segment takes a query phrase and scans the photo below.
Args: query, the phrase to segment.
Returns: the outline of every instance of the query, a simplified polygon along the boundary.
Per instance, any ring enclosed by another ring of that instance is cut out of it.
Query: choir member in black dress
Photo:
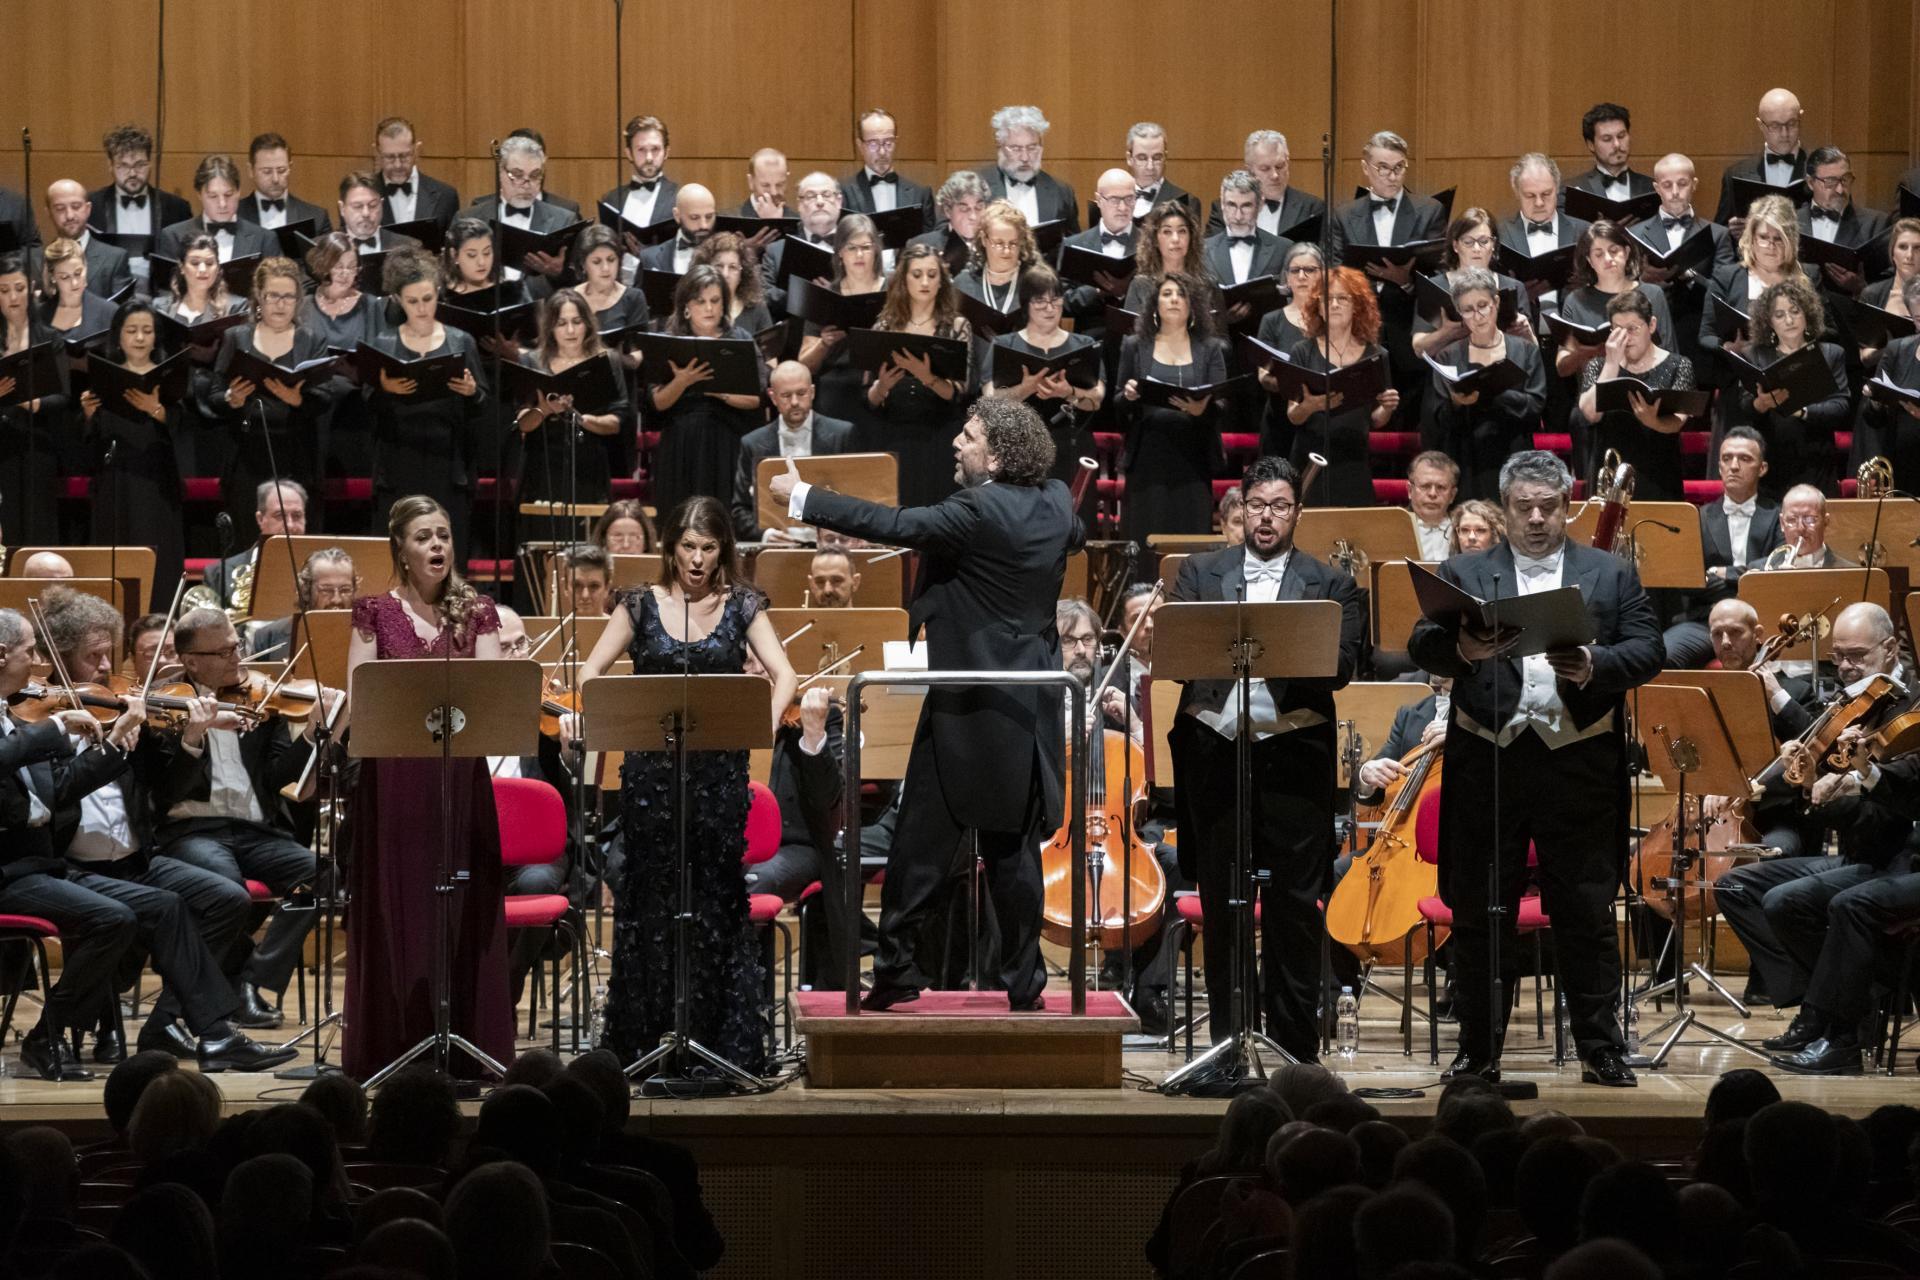
[[[1126,481],[1122,507],[1122,537],[1143,543],[1154,533],[1204,534],[1211,531],[1213,510],[1212,477],[1226,463],[1219,430],[1229,408],[1209,395],[1171,397],[1171,408],[1143,402],[1139,389],[1145,380],[1196,387],[1222,382],[1227,370],[1225,343],[1216,338],[1204,282],[1176,271],[1162,277],[1156,294],[1140,316],[1136,333],[1123,340],[1114,382],[1121,390],[1118,416],[1127,438],[1123,472]]]
[[[867,401],[864,374],[849,362],[845,348],[846,331],[838,326],[821,326],[809,321],[797,359],[813,373],[818,413],[878,429]],[[870,217],[855,212],[840,219],[834,235],[833,291],[845,296],[884,292],[888,281],[882,267],[881,240]]]
[[[116,309],[115,305],[91,288],[91,273],[85,252],[78,242],[62,237],[46,245],[42,258],[43,317],[48,327],[66,342],[81,342],[107,331]]]
[[[1867,285],[1859,295],[1862,302],[1911,319],[1916,312],[1905,301],[1908,282],[1920,276],[1920,218],[1897,219],[1889,230],[1888,253],[1893,270],[1892,276]],[[1858,357],[1869,373],[1877,366],[1881,353],[1877,347],[1862,345],[1858,348]]]
[[[490,311],[519,305],[533,296],[544,296],[548,289],[544,278],[536,276],[506,280],[496,261],[493,224],[464,215],[455,219],[446,233],[441,257],[447,300],[458,304],[462,295],[488,293],[492,301],[479,309]],[[502,360],[517,360],[521,346],[513,337],[483,328],[470,334],[485,353]]]
[[[1659,286],[1641,282],[1643,259],[1640,243],[1620,224],[1601,219],[1580,233],[1567,293],[1560,303],[1559,314],[1573,323],[1596,327],[1604,323],[1610,298],[1637,286],[1652,308],[1657,333],[1664,344],[1675,330],[1664,292]],[[1561,342],[1556,358],[1556,370],[1562,377],[1577,377],[1591,360],[1603,354],[1604,343],[1588,345],[1568,337]]]
[[[61,441],[59,431],[69,403],[65,386],[28,386],[11,376],[0,376],[0,398],[17,397],[19,402],[0,408],[0,529],[12,545],[59,544],[57,509]],[[55,334],[35,318],[25,253],[0,254],[0,354],[11,355],[54,339]]]
[[[1197,219],[1183,205],[1171,204],[1156,207],[1140,225],[1136,252],[1137,268],[1123,304],[1125,309],[1140,315],[1151,309],[1148,303],[1158,295],[1160,279],[1175,272],[1191,277],[1201,290],[1203,310],[1217,311],[1221,305],[1218,283],[1207,260]]]
[[[930,506],[956,489],[951,442],[964,423],[975,377],[971,367],[965,377],[957,381],[933,374],[930,360],[901,351],[866,389],[871,418],[855,425],[854,452],[893,452],[899,460],[899,494],[902,507]],[[888,286],[886,302],[874,329],[919,334],[960,341],[973,350],[973,331],[958,311],[958,297],[937,247],[914,242],[901,252]]]
[[[991,364],[983,372],[983,395],[1029,401],[1047,425],[1056,447],[1052,477],[1071,482],[1080,470],[1079,459],[1096,455],[1090,420],[1105,398],[1104,381],[1097,381],[1090,389],[1070,385],[1063,370],[1047,375],[1030,373],[1018,382],[1002,387],[991,383]],[[993,344],[1031,355],[1062,356],[1095,345],[1095,339],[1060,328],[1064,313],[1064,290],[1059,276],[1046,265],[1035,265],[1022,274],[1018,300],[1028,319],[1022,328],[994,339]],[[1089,486],[1080,511],[1084,519],[1093,510],[1098,494]]]
[[[246,298],[230,294],[220,265],[221,259],[215,237],[202,231],[180,241],[180,267],[174,274],[168,295],[154,299],[156,312],[187,325],[230,315],[247,307]],[[170,428],[182,475],[220,475],[232,458],[233,446],[225,430],[202,412],[192,398],[181,403]],[[219,346],[218,337],[190,349],[195,365],[210,366]]]
[[[1716,269],[1710,292],[1730,307],[1745,314],[1766,289],[1785,280],[1803,280],[1812,283],[1801,262],[1799,250],[1800,235],[1792,204],[1785,196],[1769,195],[1756,199],[1746,213],[1739,237],[1737,265]],[[1752,335],[1723,339],[1715,322],[1711,304],[1702,315],[1698,335],[1703,357],[1720,365],[1715,384],[1730,389],[1733,379],[1721,354],[1722,348],[1750,357]],[[1723,393],[1716,400],[1716,429],[1712,447],[1716,453],[1719,434],[1733,425],[1750,425],[1739,397]],[[1770,468],[1778,487],[1762,487],[1773,501],[1796,480],[1776,464]]]
[[[1633,378],[1656,390],[1694,388],[1691,361],[1664,348],[1657,315],[1644,287],[1634,287],[1617,294],[1608,301],[1606,320],[1613,326],[1600,355],[1593,357],[1582,370],[1576,412],[1591,426],[1588,431],[1596,468],[1610,449],[1635,468],[1637,496],[1652,500],[1675,501],[1684,498],[1679,434],[1687,423],[1686,415],[1662,413],[1657,402],[1631,394],[1632,412],[1599,412],[1596,384],[1620,377]]]
[[[1303,308],[1307,296],[1320,287],[1325,269],[1324,253],[1317,243],[1305,241],[1292,244],[1283,258],[1282,281],[1291,292],[1286,305],[1263,316],[1256,335],[1259,341],[1277,352],[1288,353],[1306,336]],[[1289,457],[1292,446],[1293,427],[1286,415],[1286,402],[1277,396],[1281,386],[1264,362],[1256,375],[1265,392],[1261,426],[1261,452]]]
[[[203,415],[225,426],[235,440],[230,460],[221,478],[223,503],[236,528],[244,528],[255,509],[258,485],[273,478],[292,479],[313,495],[321,492],[324,433],[336,390],[326,378],[305,384],[269,379],[260,384],[230,369],[237,351],[289,369],[327,356],[326,337],[297,325],[301,284],[299,268],[289,259],[277,256],[266,259],[255,269],[252,290],[255,324],[226,331],[210,372],[196,378],[196,393]],[[316,520],[309,520],[310,532],[322,532]]]
[[[1819,340],[1825,325],[1824,307],[1817,292],[1805,280],[1789,279],[1768,287],[1751,305],[1750,324],[1754,339],[1748,355],[1753,364],[1764,369],[1805,346],[1817,346],[1836,381],[1830,395],[1791,412],[1779,411],[1784,394],[1775,390],[1756,396],[1742,384],[1730,387],[1727,394],[1738,401],[1738,416],[1764,437],[1769,468],[1761,483],[1761,495],[1777,502],[1793,484],[1814,484],[1830,497],[1838,496],[1838,465],[1833,433],[1849,421],[1851,410],[1842,351],[1836,344]]]
[[[1435,406],[1436,439],[1428,443],[1446,452],[1460,467],[1459,493],[1471,498],[1497,499],[1499,469],[1509,455],[1530,449],[1545,401],[1547,382],[1539,347],[1532,337],[1501,331],[1498,324],[1500,285],[1496,275],[1482,268],[1470,267],[1451,273],[1453,303],[1465,323],[1462,336],[1431,355],[1436,362],[1459,369],[1511,361],[1526,374],[1523,386],[1490,395],[1484,392],[1455,393],[1437,372],[1429,399]]]
[[[654,526],[643,505],[635,499],[623,499],[610,503],[591,530],[591,541],[614,555],[636,555],[651,552],[656,544]]]
[[[982,301],[998,313],[1013,313],[1017,308],[1017,293],[1021,274],[1040,260],[1037,245],[1028,219],[1010,202],[1000,199],[988,205],[978,220],[972,263],[954,279],[954,285],[959,291]]]
[[[471,335],[442,323],[437,315],[442,286],[441,272],[433,256],[418,250],[393,253],[384,262],[383,287],[398,304],[403,318],[398,327],[372,336],[368,344],[402,361],[456,355],[467,367],[448,384],[452,395],[421,397],[416,380],[379,372],[373,385],[365,389],[374,418],[373,501],[376,523],[383,528],[396,500],[409,495],[426,495],[439,504],[451,519],[456,557],[471,555],[470,528],[476,427],[486,410],[479,349]]]
[[[945,223],[913,238],[909,244],[927,243],[942,255],[950,276],[965,270],[971,260],[979,219],[990,200],[987,183],[980,175],[969,170],[960,170],[952,174],[939,188],[935,197],[938,216]]]
[[[301,309],[299,325],[319,335],[328,348],[351,352],[363,341],[369,342],[384,325],[384,299],[360,289],[359,258],[350,235],[333,231],[318,238],[306,254],[305,267],[314,284]],[[323,432],[327,450],[323,465],[329,474],[357,476],[369,474],[372,454],[372,417],[365,398],[353,393],[353,383],[343,374],[333,379],[330,388],[333,410]]]
[[[1447,231],[1447,246],[1442,257],[1443,271],[1437,278],[1452,289],[1466,270],[1479,270],[1493,274],[1498,290],[1513,292],[1521,302],[1507,333],[1538,343],[1525,304],[1526,290],[1520,282],[1494,270],[1498,239],[1492,214],[1482,207],[1469,207],[1451,222]],[[1468,327],[1463,320],[1449,320],[1442,309],[1437,307],[1421,307],[1416,313],[1412,343],[1415,353],[1429,356],[1462,340]]]
[[[168,608],[184,565],[183,485],[170,432],[181,405],[164,403],[158,394],[129,391],[116,403],[106,403],[89,390],[79,397],[96,470],[91,499],[91,542],[101,545],[150,546],[156,557],[150,609]],[[163,358],[154,306],[137,298],[121,305],[112,324],[113,341],[103,358],[139,374],[150,370]]]
[[[1884,400],[1869,396],[1863,403],[1859,429],[1867,434],[1873,454],[1887,457],[1894,467],[1894,487],[1910,492],[1920,484],[1920,406],[1896,399]],[[1877,376],[1897,386],[1920,393],[1920,334],[1893,340],[1879,356]],[[1920,314],[1920,275],[1909,275],[1900,295],[1908,314]]]
[[[621,249],[619,238],[612,228],[596,223],[582,228],[573,245],[571,259],[573,274],[581,280],[576,289],[592,308],[596,330],[603,335],[646,325],[650,315],[644,292],[637,287],[622,283],[620,275]],[[629,368],[638,366],[638,355],[629,355],[625,361]]]
[[[590,360],[605,360],[611,367],[616,395],[603,404],[578,404],[572,396],[543,396],[520,407],[516,420],[523,448],[519,494],[521,502],[550,501],[607,502],[610,488],[606,454],[593,440],[619,436],[624,428],[630,431],[631,406],[620,360],[602,344],[589,303],[575,290],[562,290],[542,302],[538,347],[521,353],[521,364],[557,374]]]
[[[669,365],[670,378],[651,387],[651,407],[660,420],[660,442],[653,466],[654,506],[668,511],[689,497],[716,496],[723,504],[730,500],[740,438],[765,419],[762,397],[701,391],[699,385],[714,376],[709,364],[697,359],[684,366]],[[752,336],[727,324],[731,293],[720,273],[710,266],[690,267],[674,290],[674,312],[665,325],[665,333],[692,337],[748,339]],[[765,386],[765,365],[756,365],[761,371],[761,388]]]
[[[710,265],[719,273],[729,288],[729,325],[751,335],[769,328],[773,322],[766,301],[764,283],[759,266],[758,254],[747,238],[733,232],[715,232],[695,249],[691,265]]]
[[[90,224],[93,206],[83,186],[73,179],[58,179],[49,185],[45,199],[47,215],[58,237],[72,240],[81,247],[88,269],[88,289],[113,303],[130,294],[135,284],[127,251],[93,234]],[[39,250],[29,250],[30,261],[40,260]]]
[[[1340,392],[1327,396],[1308,394],[1289,403],[1285,416],[1293,428],[1293,456],[1296,468],[1305,468],[1308,454],[1319,453],[1329,462],[1316,491],[1325,506],[1368,506],[1374,504],[1370,459],[1370,431],[1386,427],[1400,407],[1400,393],[1390,385],[1369,404],[1347,404]],[[1323,288],[1310,293],[1303,308],[1307,337],[1289,353],[1295,365],[1326,373],[1382,354],[1380,310],[1366,276],[1351,268],[1337,267],[1326,274]]]

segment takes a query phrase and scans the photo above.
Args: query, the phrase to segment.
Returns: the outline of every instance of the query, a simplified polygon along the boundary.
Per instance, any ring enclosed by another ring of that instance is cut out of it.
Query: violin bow
[[[157,672],[162,654],[174,632],[185,589],[185,581],[183,577],[176,585],[175,595],[168,611],[161,635],[161,639],[156,647],[141,687],[141,695],[144,699],[149,693]]]

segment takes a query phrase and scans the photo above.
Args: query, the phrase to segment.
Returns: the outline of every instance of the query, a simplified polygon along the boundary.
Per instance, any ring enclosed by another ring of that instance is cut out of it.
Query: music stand
[[[893,453],[849,453],[798,457],[769,456],[759,460],[755,476],[756,518],[763,529],[811,528],[790,520],[788,504],[774,497],[770,489],[770,478],[786,472],[790,462],[804,483],[890,507],[898,505],[898,460]]]
[[[1623,530],[1643,587],[1699,590],[1706,575],[1698,509],[1691,501],[1666,502],[1635,500],[1627,515]],[[1591,546],[1601,507],[1598,502],[1588,502],[1567,525],[1567,540]]]
[[[73,570],[76,579],[100,578],[120,580],[135,610],[144,611],[151,596],[156,570],[156,554],[151,547],[123,545],[116,546],[24,546],[13,550],[9,563],[9,577],[18,578],[33,555],[42,551],[52,552],[65,558]]]
[[[771,607],[786,609],[806,607],[810,585],[809,572],[816,548],[763,547],[754,557],[750,578],[768,597]],[[885,548],[843,549],[862,580],[852,599],[860,608],[897,607],[904,604],[901,569],[908,557]]]
[[[768,608],[766,614],[776,635],[784,642],[789,660],[797,674],[805,676],[846,658],[858,648],[862,651],[840,670],[849,674],[884,668],[884,643],[907,638],[908,614],[903,608]]]
[[[348,553],[360,591],[370,594],[376,593],[392,580],[392,564],[389,541],[386,537],[344,537],[328,535],[279,535],[261,538],[252,563],[254,571],[248,614],[254,618],[276,618],[290,614],[300,608],[294,574],[313,552],[335,547]]]
[[[1411,632],[1422,616],[1414,589],[1408,560],[1397,559],[1388,561],[1373,560],[1370,605],[1374,647],[1378,650],[1401,653],[1406,651]],[[1432,568],[1435,562],[1415,561]]]
[[[1914,545],[1920,538],[1920,505],[1869,498],[1829,499],[1826,509],[1829,520],[1826,542],[1836,553],[1863,565],[1868,563],[1868,547],[1874,548],[1871,564],[1877,567],[1901,567],[1910,571],[1920,567],[1920,549]]]
[[[1704,688],[1647,683],[1638,689],[1641,702],[1638,726],[1650,770],[1677,795],[1671,874],[1660,883],[1673,895],[1674,913],[1672,924],[1681,946],[1685,946],[1687,871],[1697,854],[1687,847],[1686,801],[1690,786],[1696,795],[1744,795],[1750,785],[1716,702]],[[1669,1033],[1647,1062],[1648,1069],[1660,1069],[1683,1033],[1692,1026],[1737,1049],[1764,1059],[1768,1055],[1732,1034],[1700,1021],[1688,1002],[1690,970],[1679,975],[1673,986],[1675,1014],[1651,1034]]]
[[[1308,507],[1301,510],[1294,545],[1326,563],[1334,563],[1342,554],[1363,553],[1372,561],[1419,560],[1420,552],[1412,511],[1402,507]]]
[[[1749,570],[1739,578],[1738,598],[1752,605],[1769,630],[1776,629],[1778,618],[1787,613],[1819,612],[1833,606],[1837,598],[1839,608],[1861,599],[1888,608],[1891,588],[1886,568],[1863,569],[1855,567],[1828,569]],[[1778,661],[1812,661],[1817,677],[1822,634],[1829,628],[1825,623],[1806,641],[1788,647],[1776,655]]]
[[[643,1095],[681,1098],[766,1090],[767,1083],[692,1038],[689,936],[693,899],[687,831],[688,805],[686,759],[688,751],[748,751],[769,746],[772,739],[767,682],[761,676],[676,674],[595,678],[584,682],[581,693],[581,714],[587,751],[663,752],[671,756],[675,799],[676,861],[674,913],[675,1023],[656,1046],[624,1069],[629,1079],[660,1063],[674,1071],[651,1074],[643,1083]],[[691,1073],[700,1064],[717,1074],[697,1078]]]
[[[1249,603],[1241,600],[1226,602],[1168,602],[1155,615],[1154,680],[1234,680],[1237,689],[1235,838],[1229,902],[1236,960],[1230,984],[1232,1034],[1163,1081],[1161,1093],[1186,1093],[1218,1074],[1237,1079],[1249,1066],[1257,1078],[1265,1080],[1262,1050],[1290,1063],[1296,1060],[1254,1025],[1252,1002],[1258,987],[1258,964],[1254,952],[1254,905],[1258,898],[1252,854],[1252,831],[1250,691],[1253,679],[1330,678],[1337,673],[1342,610],[1337,602],[1328,600]]]
[[[467,877],[452,868],[452,760],[531,755],[537,751],[541,668],[528,659],[456,660],[440,658],[364,662],[352,673],[348,690],[351,756],[362,759],[440,757],[441,832],[434,912],[437,941],[432,979],[435,1008],[435,1031],[368,1078],[366,1086],[372,1089],[406,1065],[431,1052],[437,1071],[446,1076],[455,1047],[499,1078],[506,1068],[450,1026],[451,952],[450,897]]]

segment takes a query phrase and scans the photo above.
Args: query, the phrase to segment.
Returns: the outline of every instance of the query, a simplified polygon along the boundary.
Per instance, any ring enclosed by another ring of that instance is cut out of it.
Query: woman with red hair
[[[1305,469],[1309,453],[1323,454],[1329,464],[1320,482],[1321,506],[1366,506],[1374,504],[1369,449],[1369,431],[1386,427],[1399,408],[1399,392],[1390,386],[1366,403],[1349,403],[1341,393],[1305,394],[1289,402],[1286,418],[1293,428],[1290,454],[1297,468]],[[1381,363],[1383,380],[1387,377],[1385,349],[1379,344],[1380,312],[1369,283],[1359,271],[1342,267],[1326,273],[1322,287],[1309,294],[1301,307],[1307,336],[1288,353],[1294,366],[1326,374],[1373,359]],[[1263,442],[1270,449],[1276,442]]]

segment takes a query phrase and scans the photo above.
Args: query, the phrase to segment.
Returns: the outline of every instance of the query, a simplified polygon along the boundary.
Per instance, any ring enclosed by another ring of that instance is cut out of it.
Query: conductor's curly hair
[[[1035,411],[1022,402],[999,398],[983,398],[972,408],[971,415],[981,421],[989,455],[999,463],[994,474],[996,482],[1036,487],[1048,477],[1055,459],[1055,446],[1045,424]]]

